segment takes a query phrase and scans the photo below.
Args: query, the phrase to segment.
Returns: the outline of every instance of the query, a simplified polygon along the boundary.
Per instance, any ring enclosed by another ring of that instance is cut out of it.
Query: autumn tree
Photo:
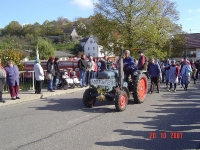
[[[130,49],[133,54],[135,49],[141,48],[142,49],[147,49],[152,52],[152,54],[161,50],[165,43],[169,39],[170,33],[175,32],[172,30],[176,30],[175,26],[180,27],[175,23],[178,19],[178,13],[176,9],[176,3],[172,2],[168,0],[114,0],[116,1],[110,0],[99,0],[95,5],[95,14],[97,15],[101,14],[106,19],[110,22],[115,22],[115,26],[112,26],[112,32],[109,33],[115,33],[120,34],[122,39],[124,43],[124,47]],[[103,25],[97,26],[95,30],[103,31],[105,27],[105,31],[106,33],[108,26]],[[99,38],[105,35],[100,35],[104,33],[100,32],[96,36]],[[165,56],[160,55],[164,58]]]
[[[3,44],[5,45],[0,46],[0,57],[2,61],[2,65],[5,66],[9,60],[12,60],[15,64],[16,65],[18,66],[19,70],[24,70],[24,66],[23,59],[27,56],[27,52],[24,51],[20,49],[21,46],[19,44],[12,40],[13,41],[9,41],[5,43]]]

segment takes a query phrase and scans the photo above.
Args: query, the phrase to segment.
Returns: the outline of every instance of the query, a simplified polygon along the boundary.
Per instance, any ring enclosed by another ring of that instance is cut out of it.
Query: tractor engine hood
[[[118,78],[118,70],[111,70],[113,71],[110,70],[108,71],[98,72],[98,77],[96,78],[101,79],[114,79]]]

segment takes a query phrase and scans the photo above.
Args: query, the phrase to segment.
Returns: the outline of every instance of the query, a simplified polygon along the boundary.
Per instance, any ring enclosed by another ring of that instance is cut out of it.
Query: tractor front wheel
[[[88,108],[92,108],[94,105],[96,101],[96,96],[92,96],[92,94],[98,94],[97,90],[90,88],[88,89],[86,89],[83,95],[83,101],[84,105]]]
[[[115,106],[118,112],[119,111],[124,111],[125,110],[128,103],[128,97],[125,91],[120,91],[117,95],[115,101]]]

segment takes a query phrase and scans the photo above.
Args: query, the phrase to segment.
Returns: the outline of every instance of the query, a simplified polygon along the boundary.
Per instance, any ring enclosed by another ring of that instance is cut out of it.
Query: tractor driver
[[[130,55],[130,51],[129,50],[125,50],[124,53],[123,65],[124,65],[123,69],[125,77],[125,81],[127,82],[130,80],[128,80],[130,75],[132,75],[135,69],[134,68],[134,57],[133,59]]]

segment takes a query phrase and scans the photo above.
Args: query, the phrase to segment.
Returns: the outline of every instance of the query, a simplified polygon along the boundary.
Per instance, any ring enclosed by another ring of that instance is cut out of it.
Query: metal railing
[[[25,90],[23,89],[28,90],[35,90],[35,72],[33,71],[20,71],[19,80],[20,91],[21,90]],[[4,89],[3,91],[4,93],[9,92],[9,88],[7,84],[4,85]],[[44,75],[46,75],[46,70],[44,70]],[[45,78],[43,82],[46,83],[46,79]]]
[[[20,71],[20,75],[18,76],[20,76],[19,80],[19,84],[20,90],[35,90],[35,72],[33,71]],[[44,70],[44,76],[43,87],[46,86],[47,82],[46,78],[46,74],[47,70]],[[7,84],[5,84],[4,87],[3,93],[9,92],[9,88]],[[65,69],[60,69],[61,71]]]

